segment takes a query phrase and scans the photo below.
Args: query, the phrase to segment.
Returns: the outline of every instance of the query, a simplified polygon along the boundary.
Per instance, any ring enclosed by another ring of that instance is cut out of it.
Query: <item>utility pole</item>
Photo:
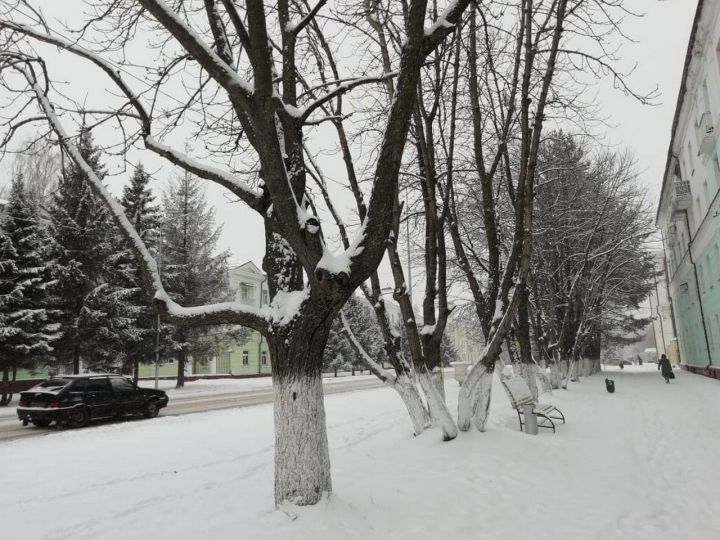
[[[155,389],[158,389],[159,385],[159,373],[160,353],[161,323],[159,309],[156,308],[157,311],[156,316],[156,346],[155,369]],[[157,259],[158,274],[161,279],[162,251],[163,238],[162,235],[162,224],[160,224],[159,232],[158,255]]]

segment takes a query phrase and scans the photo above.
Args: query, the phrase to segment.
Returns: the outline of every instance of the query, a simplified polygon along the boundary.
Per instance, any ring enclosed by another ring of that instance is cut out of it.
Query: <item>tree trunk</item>
[[[185,377],[184,373],[187,360],[187,353],[184,347],[178,352],[177,361],[178,359],[178,368],[177,373],[176,388],[180,388],[184,387]],[[183,340],[184,342],[184,335]]]
[[[0,385],[0,406],[7,406],[11,401],[12,397],[12,393],[9,380],[9,369],[6,365],[3,369],[2,382]]]
[[[275,439],[275,504],[288,503],[299,505],[313,505],[332,489],[322,384],[322,357],[333,317],[319,317],[306,313],[296,319],[299,324],[291,330],[285,327],[268,336],[268,343],[274,363],[273,371]]]
[[[138,384],[139,378],[139,361],[136,357],[133,361],[133,380],[136,385]]]
[[[560,389],[560,384],[561,376],[559,362],[555,359],[553,359],[550,364],[551,378],[551,385],[552,389]]]
[[[521,296],[518,303],[518,307],[516,327],[516,335],[520,350],[520,374],[528,386],[536,402],[538,398],[537,375],[537,367],[533,360],[530,333],[530,324],[528,304],[529,304],[529,291],[526,285],[522,284]]]
[[[524,379],[530,390],[533,396],[536,401],[538,400],[539,392],[537,382],[537,374],[538,370],[537,366],[533,363],[528,364],[523,362],[522,361],[519,365],[520,376]]]
[[[443,441],[450,441],[457,437],[458,433],[457,426],[439,392],[431,374],[424,370],[416,376],[426,397],[431,418],[436,425],[441,429],[443,437]]]
[[[430,415],[413,380],[405,375],[398,375],[394,387],[397,392],[404,403],[413,426],[413,434],[417,436],[429,428],[431,424]]]
[[[494,369],[491,372],[486,365],[479,364],[474,367],[461,387],[458,399],[458,426],[461,431],[466,431],[470,429],[471,424],[475,424],[476,428],[480,431],[484,431],[489,413]]]
[[[79,374],[80,372],[80,356],[79,349],[76,345],[73,349],[73,374]]]

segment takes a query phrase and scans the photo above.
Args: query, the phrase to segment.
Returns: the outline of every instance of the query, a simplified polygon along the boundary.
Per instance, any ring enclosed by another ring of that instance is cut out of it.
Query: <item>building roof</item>
[[[256,274],[264,275],[264,272],[259,268],[251,261],[248,261],[244,263],[231,269],[232,270],[239,270]]]
[[[692,62],[694,49],[699,25],[705,0],[698,0],[698,4],[689,39],[678,98],[676,104],[676,108],[671,130],[671,136],[663,178],[658,207],[656,214],[656,226],[659,220],[659,216],[663,201],[663,196],[671,167],[678,123],[680,118],[683,105],[687,91],[687,81],[689,69]]]

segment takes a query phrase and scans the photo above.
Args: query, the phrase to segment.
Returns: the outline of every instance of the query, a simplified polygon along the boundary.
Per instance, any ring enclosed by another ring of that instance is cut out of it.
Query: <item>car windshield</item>
[[[42,388],[56,388],[63,387],[71,383],[72,379],[57,378],[53,378],[45,381],[37,385]]]

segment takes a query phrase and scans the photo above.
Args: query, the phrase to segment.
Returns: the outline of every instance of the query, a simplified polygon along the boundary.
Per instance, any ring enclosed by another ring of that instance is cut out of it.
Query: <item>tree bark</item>
[[[12,397],[12,393],[9,380],[9,369],[6,365],[3,369],[2,380],[2,384],[0,384],[0,406],[7,406],[11,401]]]
[[[458,426],[461,431],[468,431],[473,423],[480,432],[485,431],[486,424],[489,413],[491,395],[494,369],[494,361],[492,367],[487,365],[481,364],[476,365],[472,370],[466,381],[461,387],[458,399]]]
[[[183,347],[178,351],[177,360],[178,362],[177,371],[176,388],[184,388],[185,376],[184,372],[187,359],[187,352],[184,343]],[[185,333],[181,331],[180,337],[182,342],[184,342],[186,338]]]
[[[73,374],[79,374],[80,372],[80,355],[78,346],[76,345],[73,349]]]
[[[315,504],[332,489],[322,384],[322,354],[327,341],[332,318],[308,314],[299,320],[300,324],[288,331],[278,331],[268,336],[268,343],[274,363],[273,369],[275,440],[275,502],[278,506],[286,502],[302,506]]]
[[[539,394],[537,383],[537,367],[534,362],[532,356],[532,350],[530,334],[530,322],[528,305],[529,303],[529,290],[524,282],[521,286],[516,325],[516,336],[520,350],[520,374],[528,386],[536,402]]]
[[[407,410],[413,426],[414,435],[419,435],[425,431],[431,424],[431,419],[429,413],[415,384],[412,379],[405,375],[398,375],[395,382],[394,387],[401,398]]]

